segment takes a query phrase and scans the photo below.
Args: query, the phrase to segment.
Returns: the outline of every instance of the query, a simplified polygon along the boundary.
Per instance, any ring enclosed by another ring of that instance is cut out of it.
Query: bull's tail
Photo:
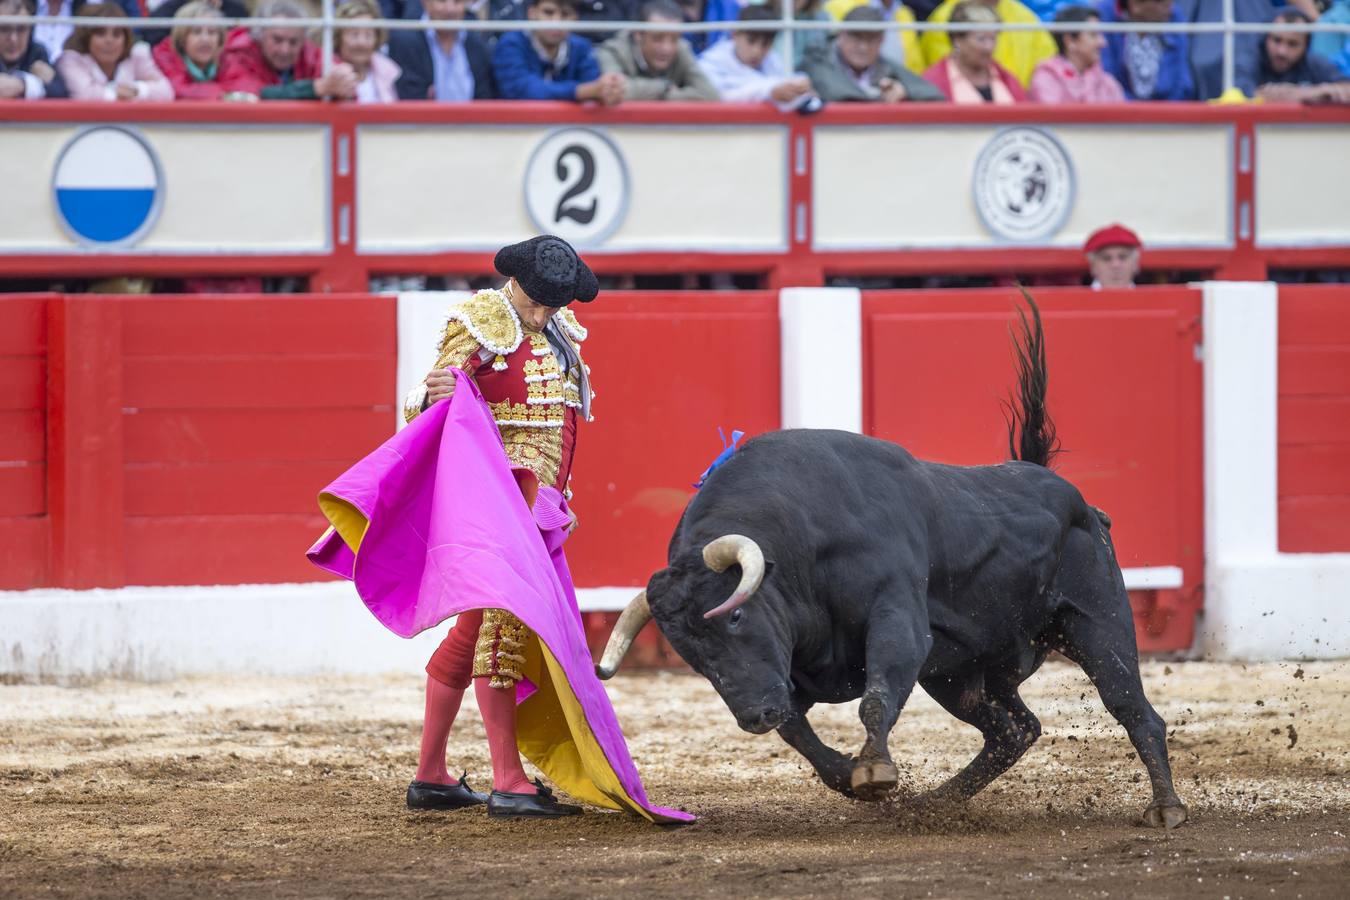
[[[1039,310],[1033,298],[1024,288],[1019,288],[1031,312],[1031,319],[1019,306],[1020,332],[1013,332],[1013,343],[1018,365],[1018,394],[1005,403],[1010,458],[1049,468],[1060,447],[1055,427],[1046,409],[1046,397],[1048,381],[1043,330]]]

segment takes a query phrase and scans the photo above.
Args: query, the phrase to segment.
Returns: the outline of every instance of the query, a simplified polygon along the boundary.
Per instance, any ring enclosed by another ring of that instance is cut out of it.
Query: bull
[[[1019,687],[1055,650],[1082,667],[1107,709],[1126,731],[1151,780],[1152,800],[1142,815],[1146,826],[1174,828],[1186,820],[1187,810],[1175,792],[1166,747],[1166,725],[1143,693],[1130,606],[1110,534],[1110,519],[1049,467],[1059,445],[1046,408],[1047,371],[1041,318],[1032,298],[1014,337],[1019,386],[1008,406],[1009,463],[967,467],[920,460],[893,443],[845,432],[801,429],[768,433],[750,440],[708,477],[683,513],[668,547],[668,563],[624,609],[597,668],[601,678],[611,678],[639,630],[652,618],[677,652],[712,684],[745,732],[777,734],[807,759],[825,786],[858,800],[882,800],[898,786],[898,772],[888,747],[889,735],[916,682],[950,714],[979,730],[985,743],[971,762],[924,799],[964,803],[1016,763],[1041,734],[1040,722],[1019,697]],[[815,735],[806,715],[813,705],[857,700],[866,738],[857,756],[842,754]]]

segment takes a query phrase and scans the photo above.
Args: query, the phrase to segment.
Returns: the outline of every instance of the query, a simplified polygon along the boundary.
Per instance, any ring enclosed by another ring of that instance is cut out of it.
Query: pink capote
[[[566,723],[577,749],[552,773],[550,750],[532,756],[527,745],[525,713],[535,686],[521,682],[522,748],[541,769],[571,793],[602,805],[628,810],[660,823],[691,822],[693,815],[650,805],[605,690],[595,675],[562,546],[570,520],[565,500],[555,488],[541,485],[532,511],[526,504],[488,407],[471,378],[461,377],[451,400],[438,402],[323,490],[320,503],[336,524],[332,509],[347,503],[369,523],[355,553],[331,528],[307,553],[312,563],[354,582],[361,599],[380,622],[398,635],[408,638],[470,608],[497,608],[509,611],[530,628],[559,665],[584,717],[584,723]],[[595,771],[597,755],[585,752],[595,741],[612,772]],[[552,684],[543,701],[563,694]],[[558,728],[557,716],[549,715],[549,728]],[[574,784],[583,769],[585,785]]]

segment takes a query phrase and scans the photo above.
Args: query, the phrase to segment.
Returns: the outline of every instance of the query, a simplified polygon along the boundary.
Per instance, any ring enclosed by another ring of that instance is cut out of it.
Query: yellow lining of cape
[[[584,711],[571,688],[562,666],[537,636],[532,636],[527,647],[524,672],[538,690],[517,708],[517,742],[519,750],[552,781],[578,800],[605,808],[627,810],[654,822],[655,818],[628,794],[586,721]]]
[[[578,800],[605,808],[634,812],[653,822],[655,818],[628,794],[590,728],[581,705],[572,689],[562,666],[538,637],[532,634],[525,650],[526,661],[522,671],[538,690],[517,707],[517,745],[520,752],[561,788]],[[318,496],[320,508],[344,542],[356,554],[369,527],[367,518],[350,503],[324,491]]]
[[[369,522],[365,516],[350,503],[327,492],[321,492],[318,498],[319,507],[334,528],[353,553],[357,552],[369,527]]]

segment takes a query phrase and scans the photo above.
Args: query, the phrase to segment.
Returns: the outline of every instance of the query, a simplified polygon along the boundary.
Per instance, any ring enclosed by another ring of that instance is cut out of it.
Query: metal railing
[[[321,32],[325,72],[332,65],[334,30],[351,29],[465,31],[484,32],[553,31],[602,33],[624,31],[704,33],[739,31],[783,32],[782,54],[787,72],[794,70],[793,36],[800,31],[857,31],[968,32],[973,31],[1075,33],[1090,31],[1105,33],[1200,34],[1223,34],[1223,86],[1225,93],[1235,87],[1235,37],[1241,34],[1298,33],[1330,33],[1350,36],[1350,24],[1300,23],[1255,23],[1234,21],[1234,0],[1224,0],[1223,22],[1161,23],[1110,22],[960,23],[920,21],[905,23],[798,20],[792,17],[788,3],[783,5],[783,16],[780,20],[692,22],[682,23],[609,20],[568,20],[556,21],[467,19],[438,21],[414,19],[336,19],[336,0],[322,0],[322,16],[301,18],[149,17],[140,18],[45,15],[0,15],[0,27],[11,25],[60,24],[78,27],[102,26],[169,29],[180,26],[301,28]]]

